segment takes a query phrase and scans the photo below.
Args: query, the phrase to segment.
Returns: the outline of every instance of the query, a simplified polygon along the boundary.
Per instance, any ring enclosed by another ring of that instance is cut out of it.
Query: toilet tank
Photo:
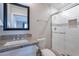
[[[42,49],[46,48],[46,42],[47,38],[41,38],[37,39],[39,41],[39,45],[38,43],[40,49]]]

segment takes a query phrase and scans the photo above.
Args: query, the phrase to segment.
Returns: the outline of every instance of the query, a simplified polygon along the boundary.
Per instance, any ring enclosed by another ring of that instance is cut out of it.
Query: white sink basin
[[[28,43],[28,40],[16,40],[18,41],[13,41],[5,43],[4,46],[13,45],[25,43]]]

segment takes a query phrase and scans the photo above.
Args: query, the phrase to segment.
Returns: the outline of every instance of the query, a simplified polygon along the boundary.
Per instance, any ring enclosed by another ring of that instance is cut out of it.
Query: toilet
[[[45,37],[37,39],[38,43],[39,42],[38,46],[41,50],[42,49],[46,48],[46,44],[47,38],[43,38]]]
[[[39,46],[40,49],[43,57],[44,56],[56,56],[54,52],[49,49],[45,48],[46,46],[46,38],[40,38],[39,40],[38,38],[39,44],[38,48]]]
[[[42,52],[42,56],[56,56],[54,52],[49,49],[42,49],[41,52]]]

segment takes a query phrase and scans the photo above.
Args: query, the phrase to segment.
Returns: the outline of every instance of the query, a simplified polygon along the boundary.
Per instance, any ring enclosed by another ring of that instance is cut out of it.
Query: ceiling
[[[40,3],[46,6],[51,6],[51,7],[56,9],[59,10],[72,3]],[[27,4],[23,3],[21,4],[26,5],[32,5],[34,3],[25,3]]]
[[[51,6],[56,9],[59,10],[70,4],[71,3],[52,3]]]

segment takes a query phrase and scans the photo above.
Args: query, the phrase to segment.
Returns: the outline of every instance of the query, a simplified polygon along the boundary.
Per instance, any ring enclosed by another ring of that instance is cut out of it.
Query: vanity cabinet
[[[36,56],[36,50],[37,52],[36,46],[32,45],[34,46],[27,46],[25,47],[12,50],[0,53],[0,56]]]

